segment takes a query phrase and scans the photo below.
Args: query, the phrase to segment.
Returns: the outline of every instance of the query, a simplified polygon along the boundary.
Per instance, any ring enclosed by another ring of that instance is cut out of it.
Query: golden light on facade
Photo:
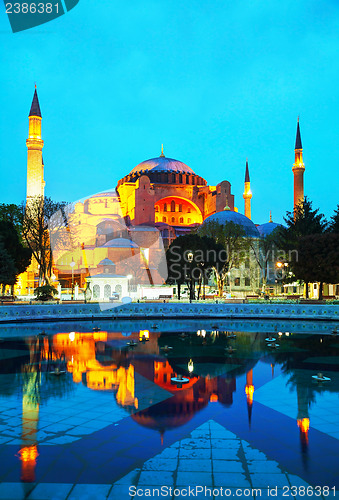
[[[213,394],[210,395],[210,397],[209,401],[212,403],[218,402],[218,394],[213,393]]]
[[[139,335],[139,340],[141,341],[145,340],[149,340],[150,336],[150,334],[149,330],[140,330]]]

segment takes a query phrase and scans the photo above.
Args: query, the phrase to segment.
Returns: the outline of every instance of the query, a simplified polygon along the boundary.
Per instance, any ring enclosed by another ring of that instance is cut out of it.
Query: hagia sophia
[[[235,205],[235,199],[229,180],[222,180],[215,186],[208,185],[207,181],[185,163],[165,156],[162,146],[160,156],[141,162],[117,182],[116,190],[99,193],[75,203],[73,213],[69,215],[68,222],[72,240],[71,251],[55,252],[53,276],[64,287],[70,286],[71,270],[79,287],[85,288],[86,276],[96,288],[96,297],[102,295],[107,298],[116,287],[120,293],[127,287],[126,276],[133,276],[132,283],[162,284],[166,278],[159,268],[160,256],[176,237],[189,233],[205,221],[214,220],[223,223],[231,221],[243,227],[247,237],[258,239],[272,232],[278,225],[271,220],[265,224],[257,225],[251,220],[251,202],[252,196],[248,163],[246,160],[244,190],[244,214],[240,213]],[[44,144],[41,132],[42,116],[36,87],[29,115],[29,134],[26,142],[28,151],[27,168],[27,204],[33,196],[45,196],[44,165],[42,151]],[[293,170],[294,178],[294,204],[298,203],[304,197],[303,178],[305,167],[303,161],[300,131],[298,119]],[[21,290],[33,289],[36,285],[36,277],[32,266],[21,281]],[[236,290],[249,290],[254,288],[242,274],[234,284]],[[119,277],[120,281],[112,282],[113,277]]]

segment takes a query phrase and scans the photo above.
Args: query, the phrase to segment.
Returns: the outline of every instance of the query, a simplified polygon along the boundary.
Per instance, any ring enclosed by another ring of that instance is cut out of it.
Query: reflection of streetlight
[[[189,296],[190,304],[192,301],[192,276],[190,271],[189,282],[190,280],[190,291]],[[189,251],[187,254],[187,259],[190,264],[192,263],[193,259],[194,256],[192,251]]]
[[[72,257],[72,260],[70,264],[72,272],[72,291],[71,300],[75,299],[74,298],[74,266],[76,265]]]
[[[189,373],[192,373],[194,369],[194,365],[192,359],[190,359],[188,363],[188,369]]]

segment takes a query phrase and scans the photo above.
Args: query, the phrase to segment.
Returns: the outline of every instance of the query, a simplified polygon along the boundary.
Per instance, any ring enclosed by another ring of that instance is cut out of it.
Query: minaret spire
[[[26,142],[28,152],[27,161],[27,201],[34,196],[44,196],[44,186],[45,184],[43,176],[43,165],[42,150],[44,143],[41,137],[41,125],[42,117],[37,93],[36,84],[29,116],[29,125],[28,138]]]
[[[251,219],[251,203],[252,193],[250,187],[250,179],[248,163],[248,159],[246,159],[245,183],[243,197],[245,201],[245,216]]]
[[[305,166],[303,162],[303,153],[299,122],[299,118],[298,116],[296,137],[295,146],[295,161],[292,169],[294,176],[294,208],[301,203],[304,199],[304,184],[303,177],[305,169]]]
[[[163,143],[161,146],[161,152],[160,157],[165,157],[164,152]]]

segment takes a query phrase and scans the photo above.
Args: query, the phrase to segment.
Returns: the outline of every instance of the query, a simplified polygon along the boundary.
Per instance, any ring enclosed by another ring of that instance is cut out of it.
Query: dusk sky
[[[159,156],[163,142],[165,155],[182,161],[213,185],[223,180],[230,180],[238,211],[244,212],[243,194],[246,156],[249,162],[252,193],[252,218],[255,223],[268,222],[270,209],[276,222],[281,222],[284,214],[293,208],[293,177],[292,170],[297,119],[299,114],[305,165],[305,192],[326,216],[331,216],[339,201],[339,150],[338,146],[339,86],[339,4],[337,0],[285,0],[280,2],[263,0],[195,0],[187,2],[170,0],[119,1],[107,0],[81,0],[73,10],[56,20],[36,28],[13,34],[2,3],[0,8],[1,136],[0,202],[18,203],[25,199],[28,116],[36,81],[42,114],[43,154],[45,165],[45,194],[56,200],[72,201],[116,186],[117,181],[143,160]]]

